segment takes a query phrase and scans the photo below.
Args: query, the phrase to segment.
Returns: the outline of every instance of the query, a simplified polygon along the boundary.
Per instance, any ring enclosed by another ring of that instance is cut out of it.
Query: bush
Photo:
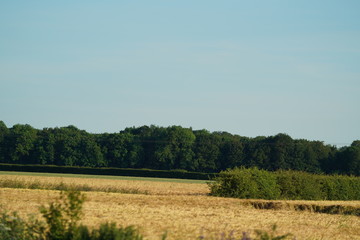
[[[209,183],[211,191],[210,195],[226,197],[262,199],[273,199],[302,200],[360,200],[360,177],[332,175],[334,176],[319,175],[302,172],[292,171],[284,171],[270,172],[253,168],[248,169],[242,168],[237,168],[222,172],[215,178],[215,182]]]
[[[66,193],[62,192],[61,191],[60,200],[54,203],[51,203],[48,208],[43,206],[39,209],[46,221],[47,227],[45,230],[45,234],[47,239],[61,240],[64,239],[73,239],[76,234],[76,231],[78,226],[78,222],[81,218],[82,210],[82,206],[85,199],[85,196],[79,192],[75,191],[70,191]]]
[[[26,222],[19,217],[16,212],[9,214],[5,212],[1,214],[0,221],[0,238],[3,239],[36,239],[34,238],[33,238],[28,234]]]
[[[260,170],[256,168],[247,169],[243,168],[235,168],[235,169],[222,172],[214,180],[216,181],[213,183],[209,183],[211,190],[211,195],[228,197],[245,198],[249,199],[250,198],[275,199],[279,198],[280,194],[280,190],[276,183],[276,176],[272,173],[268,172],[264,170]]]
[[[281,199],[298,200],[320,200],[325,198],[324,193],[321,188],[321,183],[316,175],[311,174],[303,172],[287,171],[280,171],[276,173],[277,179],[277,183],[280,189],[281,193]]]

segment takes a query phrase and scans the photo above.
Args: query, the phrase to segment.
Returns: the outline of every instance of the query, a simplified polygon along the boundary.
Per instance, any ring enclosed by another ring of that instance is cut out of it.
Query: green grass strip
[[[52,173],[27,172],[22,172],[4,171],[0,171],[0,176],[3,175],[29,176],[36,176],[57,177],[79,178],[90,178],[101,179],[120,180],[141,181],[145,181],[166,182],[184,183],[201,184],[205,184],[209,182],[208,180],[203,180],[181,179],[163,178],[141,177],[133,177],[123,176],[101,175],[96,175],[74,174]]]

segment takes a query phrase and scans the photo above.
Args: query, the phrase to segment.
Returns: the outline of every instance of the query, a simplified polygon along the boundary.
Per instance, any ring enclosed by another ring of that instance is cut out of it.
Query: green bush
[[[210,195],[226,197],[262,199],[273,199],[302,200],[360,200],[360,177],[333,175],[334,176],[319,175],[302,172],[292,171],[284,171],[270,172],[253,168],[248,169],[242,168],[236,168],[231,170],[223,171],[215,178],[215,182],[209,183],[211,191]]]
[[[281,193],[280,198],[282,199],[299,200],[303,199],[310,200],[320,200],[325,198],[324,193],[321,188],[321,183],[318,178],[319,176],[303,172],[287,171],[280,171],[275,173],[277,177],[277,183],[280,189]]]
[[[279,198],[280,192],[279,188],[276,183],[276,176],[272,173],[268,172],[264,170],[260,170],[256,168],[247,169],[243,168],[235,168],[235,169],[222,172],[214,180],[216,181],[213,183],[209,183],[211,190],[211,195],[228,197],[245,198],[249,199],[250,198],[275,199]]]
[[[45,229],[46,233],[45,234],[47,239],[61,240],[64,239],[73,239],[78,226],[78,222],[81,218],[82,212],[82,206],[85,199],[84,195],[77,191],[70,191],[66,193],[66,196],[62,191],[59,201],[52,203],[47,207],[41,206],[40,211],[45,219],[46,220],[47,228]]]
[[[0,239],[35,239],[29,233],[27,225],[25,221],[19,217],[17,213],[15,212],[9,214],[5,212],[3,212],[0,217]]]

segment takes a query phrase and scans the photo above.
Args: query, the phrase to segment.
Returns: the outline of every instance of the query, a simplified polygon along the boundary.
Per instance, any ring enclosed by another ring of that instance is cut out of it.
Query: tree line
[[[354,141],[351,145],[340,148],[317,141],[311,141],[303,139],[292,139],[289,135],[281,133],[274,136],[251,138],[232,134],[225,132],[210,132],[206,130],[195,130],[178,126],[160,127],[155,125],[128,128],[116,133],[105,133],[99,134],[89,133],[74,126],[38,129],[26,124],[17,124],[9,128],[0,120],[0,163],[33,164],[68,166],[105,167],[132,168],[145,168],[163,170],[170,170],[179,169],[198,172],[215,172],[239,166],[259,168],[272,171],[280,169],[303,171],[314,173],[360,175],[360,140]]]

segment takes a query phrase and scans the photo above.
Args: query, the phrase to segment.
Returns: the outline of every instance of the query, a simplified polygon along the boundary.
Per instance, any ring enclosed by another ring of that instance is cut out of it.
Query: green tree
[[[192,146],[195,140],[195,136],[190,128],[188,129],[177,126],[173,126],[171,127],[158,129],[157,134],[156,141],[157,143],[155,153],[155,157],[159,167],[162,169],[180,169],[195,170],[197,166],[194,165],[193,158],[194,154],[192,150]]]
[[[34,144],[34,150],[31,156],[32,162],[38,164],[54,164],[55,155],[55,151],[54,147],[55,143],[55,137],[52,129],[46,128],[42,129],[44,130],[38,131],[38,135],[36,140]]]
[[[134,140],[138,145],[134,150],[138,159],[137,163],[137,167],[154,169],[158,169],[159,165],[158,161],[157,161],[155,156],[155,152],[157,148],[157,145],[161,144],[159,136],[159,132],[162,132],[161,128],[156,126],[153,125],[149,126],[144,126],[136,128],[135,127],[127,128],[122,132],[126,133],[130,133],[134,136]]]
[[[271,170],[284,169],[289,169],[290,167],[291,157],[290,153],[293,152],[293,148],[294,146],[292,138],[289,135],[285,134],[279,134],[277,135],[269,138],[269,142],[271,149]]]
[[[5,157],[7,162],[12,163],[32,163],[30,157],[31,152],[33,149],[37,136],[37,130],[29,125],[15,124],[10,130],[9,134],[6,135],[4,141],[4,147],[6,152]]]
[[[338,165],[340,172],[346,174],[350,174],[360,176],[360,141],[355,141],[348,147],[342,148],[340,153],[338,153],[337,157]]]
[[[207,130],[200,130],[194,132],[196,139],[194,145],[195,163],[198,167],[198,171],[205,172],[213,172],[218,171],[219,167],[218,165],[220,161],[219,160],[221,156],[221,138],[217,135],[209,133]]]
[[[245,162],[244,161],[245,156],[243,150],[244,152],[244,145],[239,136],[237,136],[227,135],[227,136],[223,138],[223,142],[221,148],[221,154],[222,156],[220,161],[221,169],[222,170],[229,168],[244,166]]]
[[[132,133],[128,131],[124,132],[111,134],[102,134],[97,137],[97,141],[100,147],[108,166],[114,167],[129,168],[137,167],[141,161],[142,155],[142,150],[140,141]]]
[[[101,149],[97,144],[94,136],[90,134],[85,131],[77,129],[75,126],[67,126],[69,127],[55,128],[54,131],[55,138],[54,149],[55,155],[54,157],[56,166],[57,165],[74,166],[85,166],[94,167],[105,166],[106,164],[104,161]]]
[[[6,159],[5,158],[6,151],[5,144],[5,137],[9,134],[9,130],[3,121],[0,121],[0,162],[5,162]]]
[[[246,167],[258,167],[262,169],[271,169],[271,165],[270,158],[271,148],[269,143],[268,145],[267,138],[265,137],[257,137],[253,139],[247,139],[244,143],[244,153],[245,157],[244,159],[244,163]]]

